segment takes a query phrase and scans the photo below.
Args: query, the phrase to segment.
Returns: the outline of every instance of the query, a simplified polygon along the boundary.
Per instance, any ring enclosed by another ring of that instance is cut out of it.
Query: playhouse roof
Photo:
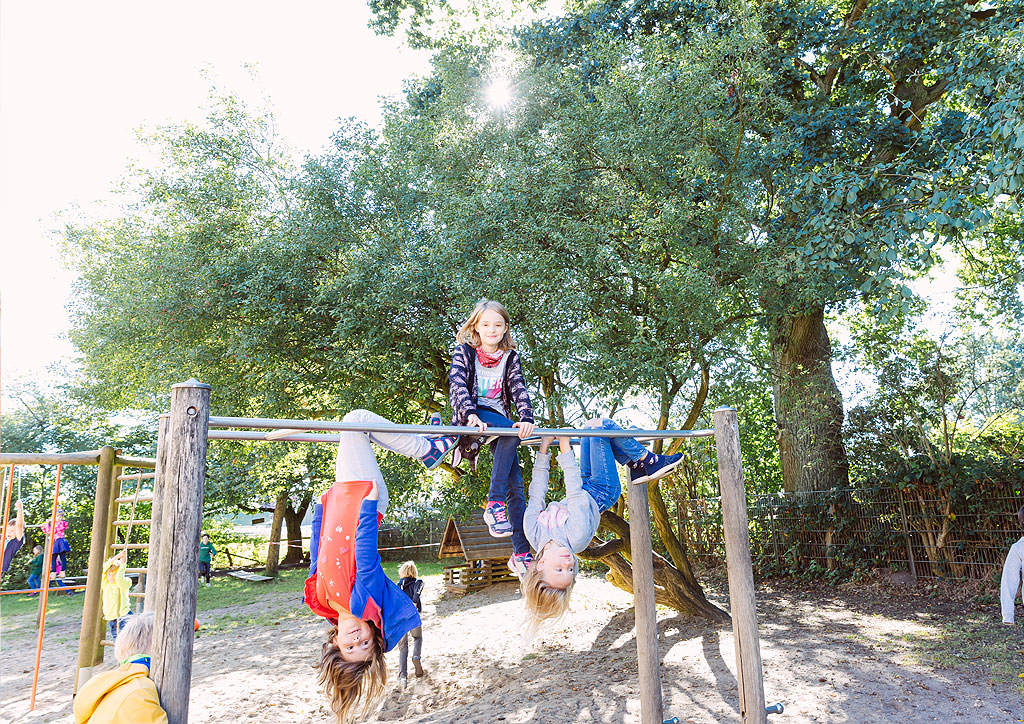
[[[462,519],[452,516],[447,522],[439,550],[439,558],[460,556],[464,556],[467,561],[493,559],[506,559],[514,553],[511,538],[496,538],[491,536],[483,519],[483,510],[477,510],[467,519]]]

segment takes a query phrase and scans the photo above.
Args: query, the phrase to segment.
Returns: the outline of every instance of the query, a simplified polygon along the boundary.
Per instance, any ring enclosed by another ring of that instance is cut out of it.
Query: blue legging
[[[621,484],[615,462],[625,465],[629,462],[639,460],[648,454],[648,450],[633,438],[609,437],[582,437],[580,469],[584,489],[597,503],[602,512],[611,508],[621,495]],[[601,429],[612,430],[622,430],[621,426],[606,417],[601,423]]]

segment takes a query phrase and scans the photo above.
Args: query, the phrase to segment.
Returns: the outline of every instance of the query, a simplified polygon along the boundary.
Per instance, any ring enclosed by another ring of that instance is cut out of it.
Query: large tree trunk
[[[830,340],[824,323],[824,309],[817,309],[806,315],[773,317],[770,322],[770,347],[772,362],[772,376],[778,441],[785,492],[819,490],[847,486],[849,482],[848,463],[842,437],[843,412],[842,399],[832,373]]]
[[[700,616],[712,621],[729,621],[728,614],[707,600],[701,588],[686,563],[687,576],[658,553],[653,553],[655,593],[656,602],[686,614]],[[593,544],[579,555],[583,558],[601,561],[610,567],[606,579],[617,587],[632,593],[631,547],[629,541],[629,525],[622,517],[608,510],[602,515],[601,526],[620,537],[599,545]]]
[[[283,492],[278,495],[275,506],[270,539],[265,570],[265,575],[275,577],[277,573],[279,565],[280,551],[280,544],[282,525],[284,518],[284,513],[288,503],[288,496],[287,492]]]
[[[304,556],[302,545],[301,522],[306,513],[311,500],[311,493],[306,493],[297,511],[293,508],[289,500],[284,512],[284,520],[287,533],[286,555],[281,562],[286,565],[302,563]]]

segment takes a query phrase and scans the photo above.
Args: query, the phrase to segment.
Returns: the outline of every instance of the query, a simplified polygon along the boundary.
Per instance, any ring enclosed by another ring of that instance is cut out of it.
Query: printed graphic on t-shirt
[[[487,399],[496,400],[501,398],[502,386],[503,379],[500,377],[487,378],[489,377],[477,376],[477,395],[478,399]]]

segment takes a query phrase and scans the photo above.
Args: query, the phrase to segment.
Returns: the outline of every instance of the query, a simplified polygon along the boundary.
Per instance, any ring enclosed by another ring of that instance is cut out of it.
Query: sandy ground
[[[389,696],[375,720],[411,722],[640,722],[631,597],[598,578],[581,578],[576,587],[572,614],[557,625],[544,628],[525,656],[521,656],[519,588],[510,583],[465,596],[443,594],[439,576],[426,577],[423,661],[427,674],[403,689],[397,682],[397,650],[389,653]],[[772,723],[801,724],[814,722],[949,723],[1010,722],[1024,720],[1024,700],[1016,683],[992,677],[982,662],[973,669],[941,670],[918,663],[913,644],[914,635],[935,635],[934,612],[921,612],[919,604],[894,605],[890,599],[832,592],[824,595],[763,586],[759,591],[759,615],[767,701],[785,703],[785,714],[768,718]],[[199,724],[256,721],[295,723],[332,721],[312,671],[325,626],[289,595],[259,593],[252,604],[205,612],[209,628],[197,634],[189,721]],[[696,724],[739,721],[732,631],[658,610],[665,716]],[[27,712],[36,636],[27,626],[3,622],[0,722],[69,722],[79,621],[49,623],[36,711]],[[710,590],[710,597],[723,606],[723,591]]]

